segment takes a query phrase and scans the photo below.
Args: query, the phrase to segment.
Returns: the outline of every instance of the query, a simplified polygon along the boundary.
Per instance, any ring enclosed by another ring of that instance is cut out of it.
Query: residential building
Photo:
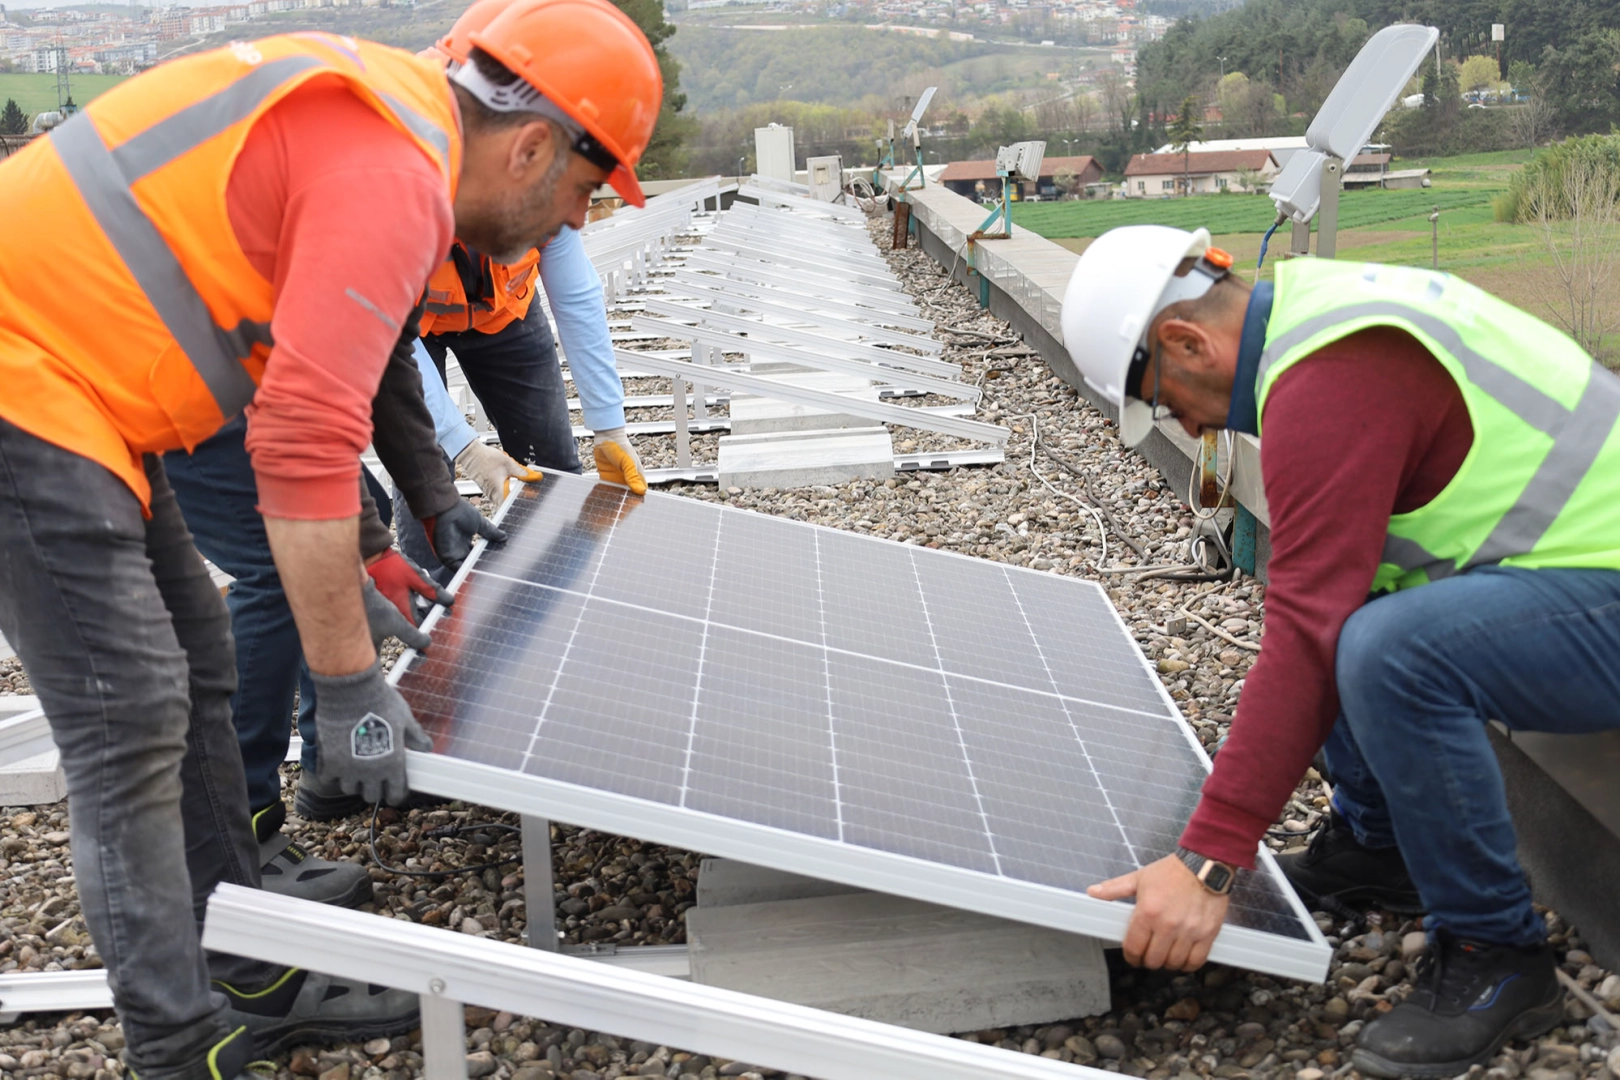
[[[1240,192],[1245,190],[1245,179],[1255,179],[1256,185],[1268,182],[1280,170],[1272,151],[1262,150],[1137,154],[1130,160],[1125,172],[1125,195],[1132,198],[1170,197],[1181,194],[1207,194],[1225,191]]]

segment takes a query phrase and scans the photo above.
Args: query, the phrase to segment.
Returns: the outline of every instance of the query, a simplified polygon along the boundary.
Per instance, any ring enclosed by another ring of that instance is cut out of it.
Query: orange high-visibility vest
[[[236,44],[167,63],[105,93],[69,120],[0,164],[0,216],[8,230],[0,258],[0,416],[34,435],[106,466],[128,484],[145,506],[150,494],[140,455],[196,446],[251,401],[270,351],[273,289],[242,252],[227,214],[226,192],[233,164],[255,122],[287,94],[316,78],[337,79],[394,125],[434,162],[452,199],[461,168],[461,136],[444,67],[399,50],[330,34],[310,32]]]
[[[496,333],[511,323],[526,317],[534,295],[540,257],[539,249],[530,249],[518,262],[510,264],[494,263],[485,256],[476,256],[488,266],[493,285],[490,295],[469,300],[461,277],[453,258],[449,258],[433,273],[424,295],[424,314],[420,324],[420,335],[473,330],[488,334]]]

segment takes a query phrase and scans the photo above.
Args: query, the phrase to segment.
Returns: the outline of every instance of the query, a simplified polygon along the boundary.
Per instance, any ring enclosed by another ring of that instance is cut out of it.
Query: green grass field
[[[1213,234],[1264,232],[1275,218],[1275,207],[1267,197],[1255,195],[1235,194],[1172,199],[1103,200],[1021,204],[1013,208],[1014,223],[1051,239],[1094,237],[1120,225],[1160,224],[1183,228],[1208,227]],[[1364,228],[1428,213],[1437,204],[1444,211],[1481,207],[1488,218],[1494,191],[1480,189],[1442,190],[1437,188],[1403,191],[1366,190],[1344,192],[1340,204],[1340,229]]]
[[[0,105],[8,98],[14,99],[31,119],[36,113],[57,109],[56,78],[55,74],[34,74],[0,73]],[[70,88],[74,102],[81,106],[123,80],[126,76],[108,75],[73,75],[70,82]]]
[[[1507,188],[1511,175],[1531,158],[1528,150],[1397,162],[1400,168],[1428,167],[1434,171],[1432,188],[1409,191],[1366,190],[1343,193],[1338,257],[1393,265],[1432,266],[1435,241],[1428,215],[1439,205],[1437,265],[1556,325],[1560,288],[1544,234],[1533,226],[1495,222],[1492,201]],[[1262,234],[1274,218],[1270,199],[1246,195],[1216,195],[1177,199],[1026,204],[1014,208],[1014,222],[1080,252],[1101,232],[1120,225],[1146,223],[1209,228],[1216,244],[1232,252],[1243,275],[1251,278]],[[1262,279],[1269,279],[1289,235],[1283,228],[1272,241]],[[1620,356],[1620,334],[1607,340],[1609,358]]]

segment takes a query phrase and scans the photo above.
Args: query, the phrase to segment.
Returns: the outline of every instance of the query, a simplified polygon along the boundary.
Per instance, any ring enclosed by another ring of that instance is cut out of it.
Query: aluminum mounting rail
[[[929,355],[939,356],[944,350],[944,344],[938,340],[899,330],[853,321],[849,317],[816,312],[808,306],[745,295],[738,292],[716,287],[726,283],[714,278],[694,281],[690,278],[677,276],[675,280],[662,282],[667,292],[710,302],[718,309],[723,306],[786,319],[802,326],[832,335],[851,334],[870,343],[879,343],[908,348]]]
[[[615,348],[615,354],[620,366],[647,368],[700,387],[717,387],[844,414],[860,416],[877,421],[999,445],[1005,444],[1011,434],[1007,428],[978,421],[786,384],[762,375],[740,372],[733,368],[696,364],[691,361],[659,358],[650,361],[642,354]]]
[[[896,314],[916,318],[919,310],[908,294],[882,289],[872,289],[828,279],[814,281],[790,267],[740,259],[700,247],[687,254],[682,269],[686,272],[705,270],[726,275],[726,280],[737,280],[751,285],[786,288],[801,292],[813,291],[818,298],[826,298],[883,314]]]
[[[870,258],[881,263],[882,257],[863,225],[846,226],[834,223],[797,218],[780,212],[737,204],[721,219],[725,227],[749,229],[767,228],[784,235],[789,235],[839,251]]]
[[[111,991],[103,969],[90,969],[52,972],[14,972],[0,975],[0,1023],[13,1023],[20,1015],[28,1013],[64,1012],[111,1008],[113,1004]]]
[[[705,325],[739,334],[761,337],[833,355],[947,377],[960,373],[960,365],[946,361],[905,353],[875,345],[843,340],[812,331],[783,326],[679,303],[675,299],[644,296],[640,298],[647,313],[678,319],[689,319]]]
[[[898,293],[904,292],[900,283],[886,267],[880,272],[867,271],[821,258],[812,253],[804,253],[768,239],[757,239],[751,235],[740,239],[712,233],[704,241],[702,247],[710,251],[731,251],[740,257],[779,266],[801,269],[816,275]]]
[[[7,765],[43,754],[56,748],[47,719],[36,698],[33,698],[27,710],[0,721],[0,766]]]
[[[876,326],[882,326],[931,333],[937,328],[935,322],[926,318],[889,312],[859,305],[849,300],[818,295],[801,284],[796,288],[790,285],[769,285],[723,276],[701,269],[689,269],[684,266],[669,270],[670,279],[683,285],[691,285],[712,289],[721,288],[761,299],[772,299],[793,304],[796,310],[808,310]]]
[[[822,213],[832,218],[853,221],[864,221],[866,215],[860,209],[801,196],[774,191],[749,183],[738,188],[738,197],[755,199],[763,206],[769,204],[796,210]]]
[[[1098,1070],[724,990],[603,965],[576,957],[511,945],[223,884],[210,898],[202,942],[209,948],[417,992],[423,1009],[424,1072],[435,1080],[466,1077],[462,1005],[473,1004],[588,1030],[608,1030],[629,1037],[832,1080],[1071,1080],[1114,1080]]]
[[[748,222],[727,217],[708,234],[717,241],[737,239],[759,246],[787,247],[800,258],[814,258],[849,269],[894,279],[893,271],[875,250],[863,252],[838,238],[830,240],[779,228],[771,221]]]
[[[844,374],[904,389],[934,394],[959,400],[978,401],[982,394],[977,388],[961,382],[933,377],[895,368],[877,367],[863,360],[849,358],[822,350],[789,344],[762,341],[757,337],[747,337],[717,326],[691,326],[647,315],[639,315],[631,321],[637,329],[664,337],[687,340],[720,347],[722,351],[743,353],[754,359],[797,364],[807,368]],[[633,352],[626,355],[647,356],[645,352]],[[627,364],[621,359],[620,368],[624,372]]]

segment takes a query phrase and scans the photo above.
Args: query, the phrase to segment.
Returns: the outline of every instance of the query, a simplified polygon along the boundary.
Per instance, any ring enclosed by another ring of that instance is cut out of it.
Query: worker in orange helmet
[[[638,456],[626,433],[623,386],[617,372],[599,278],[575,229],[565,228],[543,249],[531,250],[515,263],[501,263],[458,242],[430,280],[423,298],[422,339],[442,381],[448,354],[453,352],[463,374],[497,431],[502,452],[475,439],[455,453],[455,465],[497,501],[509,481],[534,478],[518,462],[579,474],[581,467],[565,387],[545,309],[533,301],[542,283],[564,347],[586,427],[593,433],[593,453],[599,476],[643,494],[646,488]],[[477,0],[434,47],[420,55],[437,57],[455,69],[467,63],[475,46],[472,38],[513,5],[514,0]],[[442,568],[419,531],[406,525],[399,530],[404,553],[444,581],[453,568]],[[407,500],[396,496],[396,514],[406,523],[412,514]]]
[[[229,704],[236,673],[228,616],[182,521],[158,455],[195,446],[244,409],[261,516],[317,688],[322,768],[365,796],[396,802],[406,795],[405,749],[428,745],[404,701],[383,680],[364,611],[358,540],[359,465],[380,376],[425,284],[455,238],[497,260],[514,261],[567,225],[581,226],[591,193],[605,180],[639,200],[633,171],[655,124],[663,89],[650,43],[608,0],[519,0],[475,36],[471,61],[457,72],[384,46],[319,32],[271,37],[177,59],[122,84],[0,166],[0,214],[11,224],[0,251],[0,632],[15,646],[51,724],[69,786],[77,889],[124,1028],[126,1065],[145,1080],[232,1080],[254,1059],[301,1040],[400,1034],[418,1023],[414,999],[397,992],[202,951],[197,924],[216,883],[258,884],[257,856]]]

